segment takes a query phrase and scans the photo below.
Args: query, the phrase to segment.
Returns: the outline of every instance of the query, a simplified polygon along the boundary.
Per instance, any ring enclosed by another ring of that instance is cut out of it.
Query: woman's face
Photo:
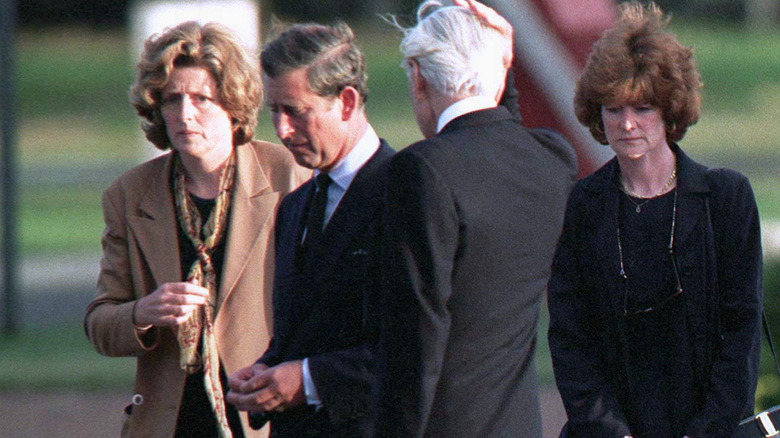
[[[665,125],[660,108],[645,104],[627,104],[625,105],[602,105],[601,115],[607,140],[610,146],[618,157],[635,159],[668,148]]]
[[[219,164],[225,160],[232,150],[232,126],[230,116],[220,105],[216,81],[204,67],[191,67],[178,67],[173,70],[166,86],[161,91],[162,102],[161,111],[172,147],[182,155]]]

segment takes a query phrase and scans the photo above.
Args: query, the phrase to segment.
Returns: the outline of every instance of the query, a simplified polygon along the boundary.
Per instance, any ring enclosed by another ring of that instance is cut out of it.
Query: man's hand
[[[269,368],[264,364],[256,364],[250,367],[239,370],[230,376],[229,383],[230,390],[227,395],[227,401],[234,405],[240,410],[265,412],[274,411],[281,412],[288,408],[302,405],[306,403],[302,377],[302,361],[283,362],[276,366]]]
[[[197,306],[206,304],[209,296],[209,289],[187,282],[177,282],[173,283],[165,283],[160,286],[152,293],[138,300],[135,306],[133,318],[137,327],[160,326],[177,326],[183,323],[188,319]]]
[[[239,392],[242,385],[252,379],[252,378],[261,374],[268,369],[268,366],[262,363],[257,363],[247,367],[240,369],[229,376],[228,385],[230,389]]]

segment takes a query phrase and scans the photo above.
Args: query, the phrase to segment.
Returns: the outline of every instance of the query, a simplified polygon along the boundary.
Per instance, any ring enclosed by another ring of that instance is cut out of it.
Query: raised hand
[[[187,282],[163,283],[152,293],[138,300],[134,312],[134,322],[137,327],[164,326],[178,326],[189,318],[196,307],[207,303],[209,295],[208,289]]]

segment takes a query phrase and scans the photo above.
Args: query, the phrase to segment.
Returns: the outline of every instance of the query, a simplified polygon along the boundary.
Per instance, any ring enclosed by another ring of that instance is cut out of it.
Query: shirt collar
[[[442,112],[438,120],[437,129],[437,133],[441,131],[448,123],[456,118],[468,113],[489,108],[497,107],[494,99],[483,96],[473,96],[458,101],[452,104]]]
[[[357,173],[379,148],[380,140],[372,126],[368,125],[365,133],[348,155],[328,173],[334,183],[338,185],[342,190],[346,190],[349,186]],[[320,174],[320,170],[315,170],[315,177]]]

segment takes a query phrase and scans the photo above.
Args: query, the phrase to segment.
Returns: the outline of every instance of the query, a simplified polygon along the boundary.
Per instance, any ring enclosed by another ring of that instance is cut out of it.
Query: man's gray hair
[[[455,6],[445,0],[427,0],[419,6],[417,13],[418,24],[411,28],[403,29],[405,35],[400,46],[404,59],[403,66],[409,75],[411,68],[411,60],[417,60],[421,74],[433,89],[444,96],[461,99],[472,96],[480,96],[495,97],[505,82],[506,69],[503,64],[503,57],[506,41],[496,29],[486,26],[467,8]]]

